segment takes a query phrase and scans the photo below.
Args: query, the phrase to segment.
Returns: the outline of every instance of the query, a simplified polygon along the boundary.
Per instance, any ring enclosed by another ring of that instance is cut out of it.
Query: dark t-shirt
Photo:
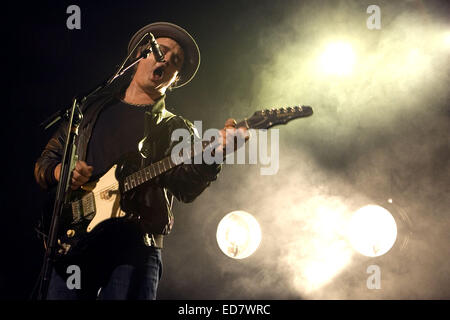
[[[87,150],[86,159],[87,164],[93,166],[93,177],[104,174],[125,153],[138,151],[138,144],[144,136],[144,128],[146,107],[134,106],[118,101],[117,103],[107,106],[100,114],[97,119],[91,135]]]

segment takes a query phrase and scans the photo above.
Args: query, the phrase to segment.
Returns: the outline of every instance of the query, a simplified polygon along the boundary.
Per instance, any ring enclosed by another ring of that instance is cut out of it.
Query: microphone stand
[[[53,264],[55,260],[57,251],[57,243],[59,232],[59,221],[65,205],[68,200],[71,176],[71,173],[75,166],[77,158],[75,139],[78,134],[78,129],[83,117],[80,106],[89,98],[111,85],[115,80],[121,76],[142,59],[147,57],[152,51],[151,46],[143,50],[140,56],[132,61],[128,67],[124,68],[125,64],[129,59],[143,39],[148,36],[152,37],[152,33],[146,33],[137,43],[113,75],[87,93],[73,99],[71,107],[67,110],[63,109],[57,112],[39,125],[46,130],[54,125],[64,118],[68,121],[67,131],[68,133],[65,143],[61,166],[60,178],[57,187],[51,222],[49,232],[48,239],[41,275],[37,300],[45,300],[47,297]]]

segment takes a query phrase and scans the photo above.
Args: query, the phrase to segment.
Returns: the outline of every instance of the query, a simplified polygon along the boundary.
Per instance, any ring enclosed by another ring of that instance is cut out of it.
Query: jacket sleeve
[[[45,190],[46,190],[57,184],[57,181],[54,176],[54,168],[62,161],[62,157],[64,145],[67,135],[67,127],[68,125],[66,121],[63,121],[60,126],[49,141],[45,147],[41,155],[37,160],[35,164],[34,173],[35,178],[38,184]]]
[[[167,188],[178,200],[186,203],[191,202],[197,197],[209,186],[211,182],[216,180],[221,168],[221,164],[212,164],[210,165],[203,163],[201,164],[184,164],[178,166],[164,174],[159,180],[159,184],[163,187]],[[171,130],[182,128],[189,130],[191,137],[191,141],[193,141],[194,135],[194,127],[192,123],[187,120],[180,117],[176,117],[175,123]],[[172,149],[178,142],[175,141],[170,144],[169,152],[165,155],[169,156]]]

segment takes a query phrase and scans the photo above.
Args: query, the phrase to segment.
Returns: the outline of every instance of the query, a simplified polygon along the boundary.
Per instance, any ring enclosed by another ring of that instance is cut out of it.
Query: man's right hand
[[[71,177],[71,189],[73,190],[77,189],[82,185],[86,183],[92,175],[93,170],[93,166],[89,166],[83,161],[77,161]],[[54,171],[54,175],[56,180],[59,181],[60,177],[61,167],[61,163],[60,163],[55,167]]]

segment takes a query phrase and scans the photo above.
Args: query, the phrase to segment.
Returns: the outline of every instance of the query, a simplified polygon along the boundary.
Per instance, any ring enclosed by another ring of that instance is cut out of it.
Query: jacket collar
[[[115,98],[126,104],[131,105],[138,106],[144,108],[145,108],[146,112],[153,113],[151,114],[165,113],[165,99],[166,95],[164,94],[159,98],[152,104],[144,105],[140,105],[128,103],[123,100],[123,97],[119,97]]]
[[[165,113],[165,99],[166,95],[161,96],[158,100],[157,99],[153,105],[149,105],[147,108],[147,112],[154,113],[154,114],[159,113]]]

